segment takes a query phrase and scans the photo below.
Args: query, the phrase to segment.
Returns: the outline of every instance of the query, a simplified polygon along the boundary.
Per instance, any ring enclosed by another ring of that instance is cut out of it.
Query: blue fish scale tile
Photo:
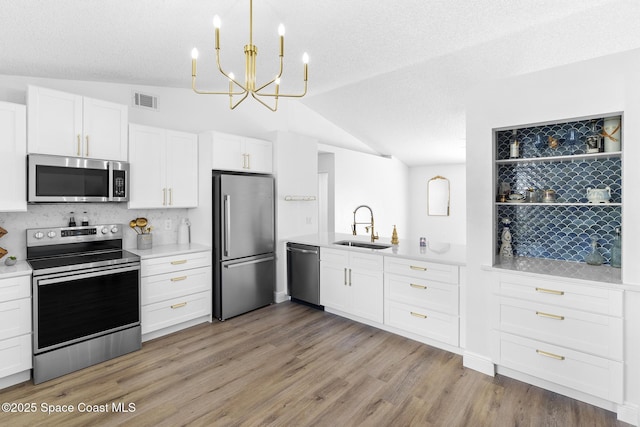
[[[520,142],[520,157],[525,158],[583,154],[586,153],[586,137],[591,134],[591,119],[571,122],[553,124],[517,129],[517,138]],[[497,159],[508,159],[510,155],[510,145],[513,135],[512,130],[496,131],[496,145]],[[595,133],[601,133],[605,119],[596,119]],[[549,137],[558,139],[559,145],[554,149],[549,147]],[[574,133],[574,140],[570,139],[572,129]]]
[[[496,240],[497,244],[496,251],[499,252],[503,227],[501,220],[508,217],[511,221],[510,228],[512,236],[512,245],[516,256],[522,256],[582,262],[591,251],[591,238],[596,237],[599,246],[598,250],[603,255],[606,264],[610,262],[610,253],[615,234],[615,228],[621,226],[621,206],[569,206],[516,204],[518,205],[500,205],[497,209],[498,224]]]
[[[587,188],[603,188],[610,187],[611,195],[611,202],[620,203],[622,199],[621,166],[621,158],[607,160],[595,159],[572,162],[525,162],[514,165],[499,165],[498,170],[498,182],[508,182],[513,192],[524,193],[528,188],[541,189],[553,189],[556,193],[557,202],[567,202],[572,203],[587,202]]]

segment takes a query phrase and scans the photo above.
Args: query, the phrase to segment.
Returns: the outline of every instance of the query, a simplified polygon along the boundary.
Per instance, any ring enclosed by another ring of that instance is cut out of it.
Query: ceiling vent
[[[145,94],[138,92],[133,92],[133,106],[138,108],[156,111],[158,110],[157,101],[157,97],[153,95]]]

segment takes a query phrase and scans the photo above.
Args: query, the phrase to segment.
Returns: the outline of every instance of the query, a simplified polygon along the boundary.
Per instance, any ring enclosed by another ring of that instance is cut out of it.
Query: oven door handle
[[[138,264],[137,266],[121,267],[108,268],[100,267],[94,271],[77,274],[68,274],[68,273],[50,278],[46,278],[46,276],[36,279],[38,286],[44,286],[63,282],[67,282],[92,277],[96,277],[118,273],[140,270],[140,266]]]

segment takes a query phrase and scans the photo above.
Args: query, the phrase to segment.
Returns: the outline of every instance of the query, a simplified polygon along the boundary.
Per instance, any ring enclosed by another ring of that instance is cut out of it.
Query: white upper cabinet
[[[129,208],[179,208],[196,207],[198,203],[198,158],[197,135],[188,133],[146,126],[131,124],[129,128],[129,135],[130,141],[129,148],[130,172],[130,195]]]
[[[0,212],[27,211],[26,197],[26,163],[25,159],[26,153],[26,106],[17,104],[0,102],[0,157],[2,164],[3,176],[7,179],[0,198]]]
[[[124,105],[90,98],[50,89],[33,86],[28,86],[27,95],[28,113],[28,153],[35,153],[127,161],[127,139],[128,107]]]
[[[212,160],[212,165],[213,169],[259,173],[273,173],[273,152],[272,143],[269,141],[233,135],[218,133],[213,133]]]

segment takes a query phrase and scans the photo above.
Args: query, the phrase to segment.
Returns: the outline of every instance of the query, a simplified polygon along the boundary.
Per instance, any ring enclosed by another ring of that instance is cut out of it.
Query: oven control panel
[[[28,229],[26,231],[27,247],[36,246],[96,241],[105,240],[122,239],[124,227],[120,224],[106,224],[99,225],[72,227],[61,227]]]

